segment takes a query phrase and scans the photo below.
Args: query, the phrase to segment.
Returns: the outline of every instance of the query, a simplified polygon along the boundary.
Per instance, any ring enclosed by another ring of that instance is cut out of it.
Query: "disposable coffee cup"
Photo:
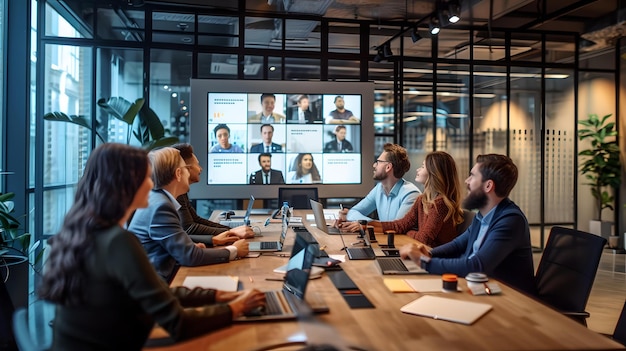
[[[457,291],[458,283],[458,279],[456,274],[443,274],[442,277],[442,287],[444,292],[455,292]]]

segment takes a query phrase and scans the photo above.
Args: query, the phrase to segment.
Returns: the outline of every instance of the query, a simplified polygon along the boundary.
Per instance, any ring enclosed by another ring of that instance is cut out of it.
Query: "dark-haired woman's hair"
[[[74,203],[66,215],[60,232],[48,240],[50,251],[45,270],[38,292],[41,298],[55,303],[66,305],[77,305],[84,301],[84,287],[86,275],[85,267],[87,257],[92,254],[95,233],[118,224],[132,203],[136,193],[146,178],[149,161],[145,150],[117,143],[106,143],[93,150],[88,160],[82,177],[78,183]]]
[[[304,174],[302,168],[302,162],[303,158],[307,155],[311,156],[312,162],[312,167],[310,171],[312,179],[312,181],[320,181],[321,177],[318,169],[314,162],[314,161],[313,157],[311,153],[299,153],[296,159],[296,174],[297,178],[301,178]]]

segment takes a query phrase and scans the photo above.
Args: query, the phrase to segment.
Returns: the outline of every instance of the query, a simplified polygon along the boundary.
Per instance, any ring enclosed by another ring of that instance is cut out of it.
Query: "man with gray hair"
[[[176,199],[180,195],[189,192],[189,170],[179,151],[170,147],[151,151],[148,155],[153,169],[153,176],[154,186],[149,197],[149,206],[136,211],[128,227],[139,239],[158,274],[169,283],[173,278],[179,265],[186,266],[195,266],[224,263],[239,257],[245,257],[248,253],[248,244],[244,239],[240,239],[222,249],[210,249],[201,243],[194,244],[182,226],[177,210],[180,206]]]

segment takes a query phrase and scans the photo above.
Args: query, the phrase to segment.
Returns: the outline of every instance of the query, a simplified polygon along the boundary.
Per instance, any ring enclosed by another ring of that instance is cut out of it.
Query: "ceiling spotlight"
[[[422,39],[422,37],[419,33],[417,29],[417,27],[415,27],[411,33],[411,38],[413,43],[415,43],[421,39]]]
[[[437,35],[440,31],[440,23],[437,17],[436,16],[432,16],[434,17],[431,17],[429,25],[429,30],[432,36],[433,35]]]
[[[393,56],[393,54],[390,47],[390,45],[389,43],[383,46],[383,56],[384,58],[388,58],[392,56]]]
[[[450,1],[448,5],[448,21],[451,23],[457,23],[460,19],[460,6],[458,2],[459,1]]]

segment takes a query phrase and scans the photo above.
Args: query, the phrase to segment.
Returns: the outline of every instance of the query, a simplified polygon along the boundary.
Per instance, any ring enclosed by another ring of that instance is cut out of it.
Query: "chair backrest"
[[[536,295],[539,299],[558,310],[566,312],[584,312],[585,308],[595,277],[606,239],[599,236],[572,229],[554,226],[551,230],[535,276]]]
[[[311,187],[301,188],[295,187],[291,188],[285,187],[279,187],[279,192],[278,199],[279,201],[278,205],[282,206],[283,202],[287,201],[292,208],[297,209],[311,209],[309,198],[314,200],[318,202],[318,191],[317,187]]]
[[[625,302],[613,333],[613,339],[623,344],[624,345],[626,345],[626,302]]]
[[[457,235],[461,234],[469,227],[473,220],[475,215],[475,212],[465,209],[463,209],[463,215],[464,221],[461,223],[457,224],[456,229]]]
[[[31,334],[29,327],[28,314],[28,310],[25,308],[18,308],[13,315],[13,330],[18,348],[21,351],[44,351],[47,349],[36,343]]]
[[[0,350],[11,350],[16,348],[15,339],[12,330],[12,319],[14,311],[14,307],[2,276],[0,276]]]

